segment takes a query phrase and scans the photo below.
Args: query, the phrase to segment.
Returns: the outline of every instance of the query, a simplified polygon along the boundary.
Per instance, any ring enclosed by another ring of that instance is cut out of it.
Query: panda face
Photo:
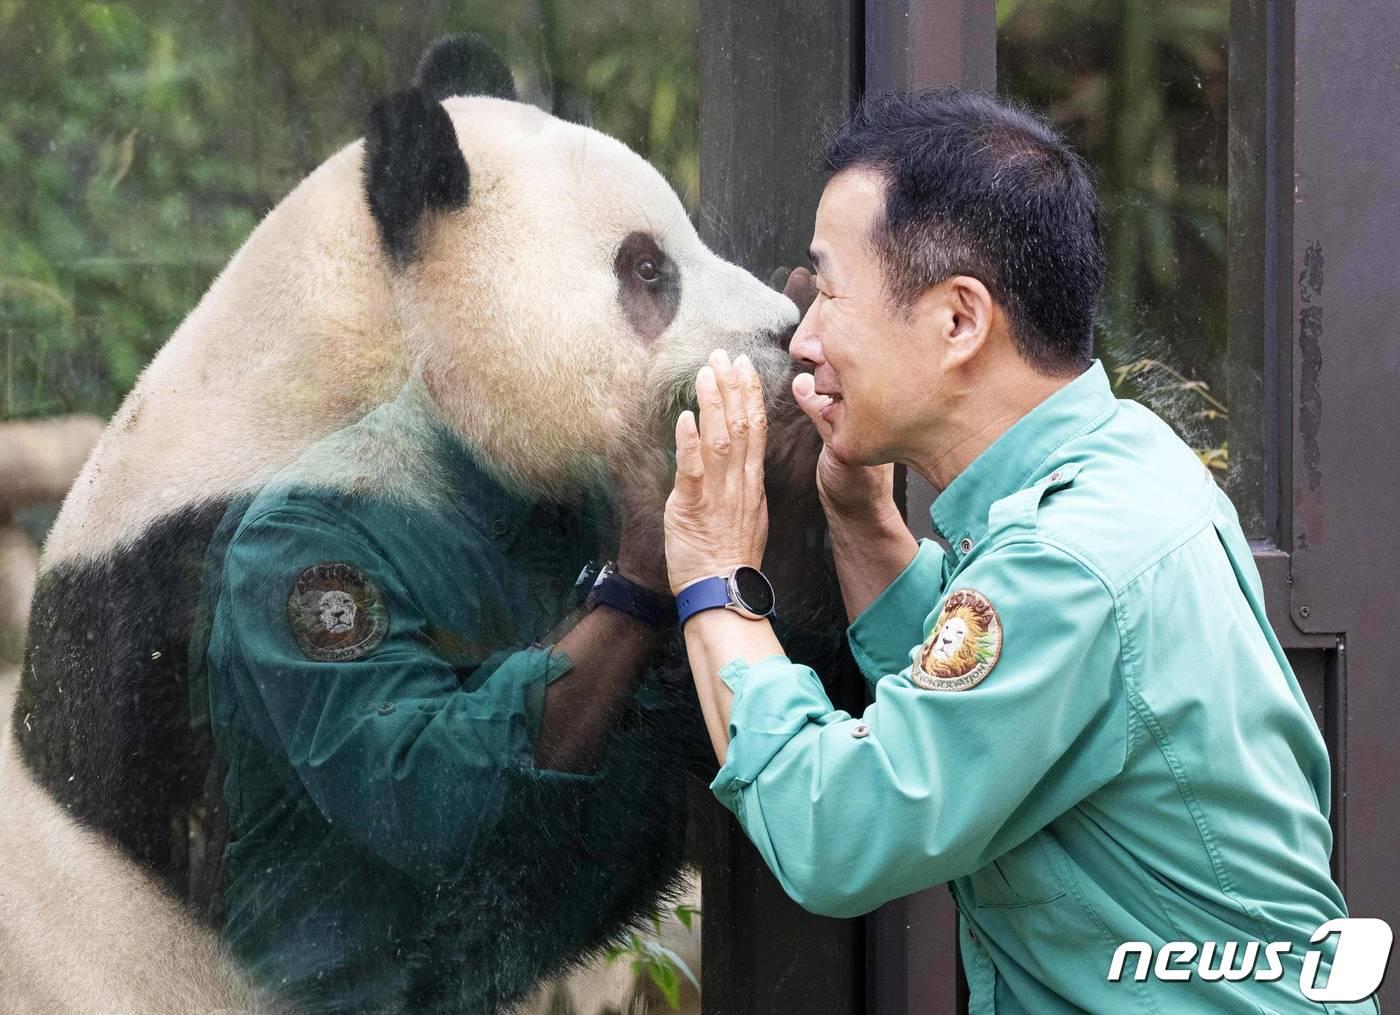
[[[532,486],[558,487],[561,475],[578,474],[590,460],[616,461],[636,448],[668,442],[677,412],[693,403],[694,376],[715,348],[750,356],[771,395],[785,391],[792,368],[780,339],[797,324],[797,310],[790,301],[704,247],[671,187],[649,164],[614,139],[525,105],[493,98],[456,98],[443,101],[470,174],[470,195],[463,206],[425,214],[411,256],[395,277],[396,298],[411,355],[417,357],[433,395],[465,437]]]

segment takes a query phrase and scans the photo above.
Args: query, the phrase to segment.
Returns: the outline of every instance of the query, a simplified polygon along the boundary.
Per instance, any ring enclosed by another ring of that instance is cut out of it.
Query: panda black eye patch
[[[619,245],[614,261],[614,273],[618,280],[618,300],[628,322],[645,342],[650,343],[660,336],[674,319],[680,300],[680,280],[678,268],[664,253],[651,235],[643,232],[635,232],[628,235]]]

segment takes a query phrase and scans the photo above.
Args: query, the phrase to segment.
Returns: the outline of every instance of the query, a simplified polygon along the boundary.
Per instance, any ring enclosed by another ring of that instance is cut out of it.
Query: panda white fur
[[[471,38],[456,37],[428,50],[414,87],[376,105],[369,134],[325,161],[265,218],[141,376],[86,464],[46,542],[11,731],[30,777],[86,831],[80,865],[99,863],[99,835],[123,854],[101,870],[117,877],[129,861],[206,920],[216,920],[222,846],[220,769],[191,687],[186,656],[210,534],[230,504],[253,493],[315,442],[392,400],[411,376],[420,377],[459,436],[520,488],[565,504],[609,467],[644,471],[668,486],[669,441],[676,412],[687,403],[695,372],[714,347],[750,355],[776,405],[794,370],[780,339],[797,324],[794,304],[703,246],[672,190],[644,160],[611,138],[514,101],[506,68]],[[674,885],[677,857],[661,867],[641,862],[597,918],[595,948]],[[770,484],[787,469],[808,486],[818,444],[804,422],[775,416]],[[485,1010],[519,997],[533,976],[562,967],[572,956],[536,955],[480,989],[473,1002]],[[368,448],[348,474],[388,489],[410,448]],[[43,837],[0,842],[3,862],[44,868]],[[516,948],[548,907],[542,897],[502,934],[502,948]],[[620,801],[621,815],[684,805],[679,800]],[[656,283],[639,282],[632,268],[645,258],[663,269]],[[839,604],[828,588],[817,600],[840,632]],[[538,878],[567,873],[541,862]],[[195,965],[218,956],[199,945]],[[471,95],[484,85],[509,98]],[[46,917],[30,910],[30,931]],[[12,940],[27,926],[16,915]]]

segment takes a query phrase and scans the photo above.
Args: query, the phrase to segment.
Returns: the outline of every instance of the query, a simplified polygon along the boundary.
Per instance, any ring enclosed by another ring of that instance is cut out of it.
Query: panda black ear
[[[366,140],[364,172],[368,204],[389,254],[401,265],[413,256],[418,224],[425,211],[462,208],[468,201],[470,176],[452,121],[440,101],[412,88],[380,99],[371,110]]]
[[[421,57],[413,84],[436,102],[452,96],[481,95],[516,100],[517,96],[510,68],[487,40],[474,33],[445,36],[433,43]]]

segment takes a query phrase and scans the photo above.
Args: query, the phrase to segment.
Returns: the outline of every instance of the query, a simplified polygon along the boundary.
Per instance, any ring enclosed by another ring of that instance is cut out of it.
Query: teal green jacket
[[[808,910],[836,916],[860,915],[895,897],[948,882],[961,914],[961,946],[974,1012],[1312,1012],[1327,1010],[1303,997],[1298,982],[1310,935],[1325,921],[1347,913],[1329,872],[1329,763],[1323,739],[1265,614],[1260,581],[1233,507],[1193,452],[1145,407],[1114,399],[1102,367],[1098,363],[1016,423],[938,496],[931,518],[952,549],[924,539],[908,568],[848,627],[849,642],[875,700],[858,719],[833,708],[814,672],[780,657],[728,664],[719,674],[734,692],[728,756],[711,789],[736,816],[788,893]],[[1279,980],[1209,978],[1197,963],[1178,961],[1167,970],[1190,970],[1189,980],[1136,979],[1136,956],[1118,982],[1107,979],[1116,949],[1126,942],[1217,942],[1204,965],[1214,969],[1226,942],[1257,942],[1262,973],[1264,942],[1291,941]]]
[[[582,597],[575,580],[615,521],[612,501],[600,492],[579,510],[516,494],[439,426],[426,421],[421,390],[405,395],[316,446],[248,503],[229,512],[211,548],[208,680],[213,733],[228,770],[224,791],[231,840],[225,855],[225,934],[254,975],[306,1011],[490,1011],[636,914],[677,869],[685,787],[678,773],[654,762],[655,735],[633,732],[648,684],[624,713],[600,770],[585,775],[538,769],[532,758],[547,685],[574,665],[546,636]]]

